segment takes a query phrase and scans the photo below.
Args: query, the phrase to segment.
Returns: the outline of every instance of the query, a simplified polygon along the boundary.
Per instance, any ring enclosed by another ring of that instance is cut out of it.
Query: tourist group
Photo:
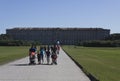
[[[59,44],[53,45],[49,46],[51,45],[40,46],[40,47],[38,50],[36,46],[32,45],[30,49],[29,50],[29,64],[31,65],[40,64],[49,64],[47,65],[52,64],[53,66],[53,64],[57,65],[57,60],[59,53],[60,49],[60,45]],[[35,58],[36,60],[36,57],[38,62],[36,62]],[[47,62],[45,63],[45,59]],[[50,62],[51,59],[51,64]]]

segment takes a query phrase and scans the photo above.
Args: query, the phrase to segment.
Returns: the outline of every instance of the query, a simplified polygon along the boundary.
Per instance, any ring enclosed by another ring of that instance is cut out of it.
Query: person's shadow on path
[[[50,64],[13,64],[13,66],[29,66],[40,65],[52,65]]]
[[[29,64],[13,64],[13,66],[29,66]]]

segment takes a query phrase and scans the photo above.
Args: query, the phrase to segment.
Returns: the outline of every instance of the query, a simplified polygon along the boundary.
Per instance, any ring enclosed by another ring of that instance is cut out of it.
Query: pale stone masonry
[[[96,40],[106,39],[104,38],[107,37],[110,35],[110,29],[96,28],[11,28],[13,29],[8,29],[7,28],[6,33],[13,37],[13,39],[18,40],[26,40],[35,41],[39,41],[43,44],[53,44],[58,40],[59,40],[61,44],[75,44],[80,41]]]

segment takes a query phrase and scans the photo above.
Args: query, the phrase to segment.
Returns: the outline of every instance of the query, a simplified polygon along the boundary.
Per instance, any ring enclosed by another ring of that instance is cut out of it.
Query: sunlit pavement
[[[41,65],[28,65],[29,61],[28,57],[15,61],[5,65],[0,66],[0,81],[90,81],[88,77],[80,70],[78,66],[76,66],[76,64],[67,56],[63,50],[61,50],[59,55],[58,56],[58,61],[57,59],[58,64],[56,65],[47,65],[45,60],[45,63]],[[37,59],[36,62],[37,64]]]

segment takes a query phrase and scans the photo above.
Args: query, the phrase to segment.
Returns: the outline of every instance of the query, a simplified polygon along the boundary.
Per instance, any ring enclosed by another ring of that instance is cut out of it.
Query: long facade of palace
[[[110,29],[96,28],[14,28],[12,29],[7,29],[6,32],[8,34],[16,40],[26,40],[35,41],[39,41],[43,44],[53,44],[57,41],[59,40],[61,44],[75,44],[80,41],[96,40],[99,40],[104,39],[104,38],[109,36],[110,34]]]

